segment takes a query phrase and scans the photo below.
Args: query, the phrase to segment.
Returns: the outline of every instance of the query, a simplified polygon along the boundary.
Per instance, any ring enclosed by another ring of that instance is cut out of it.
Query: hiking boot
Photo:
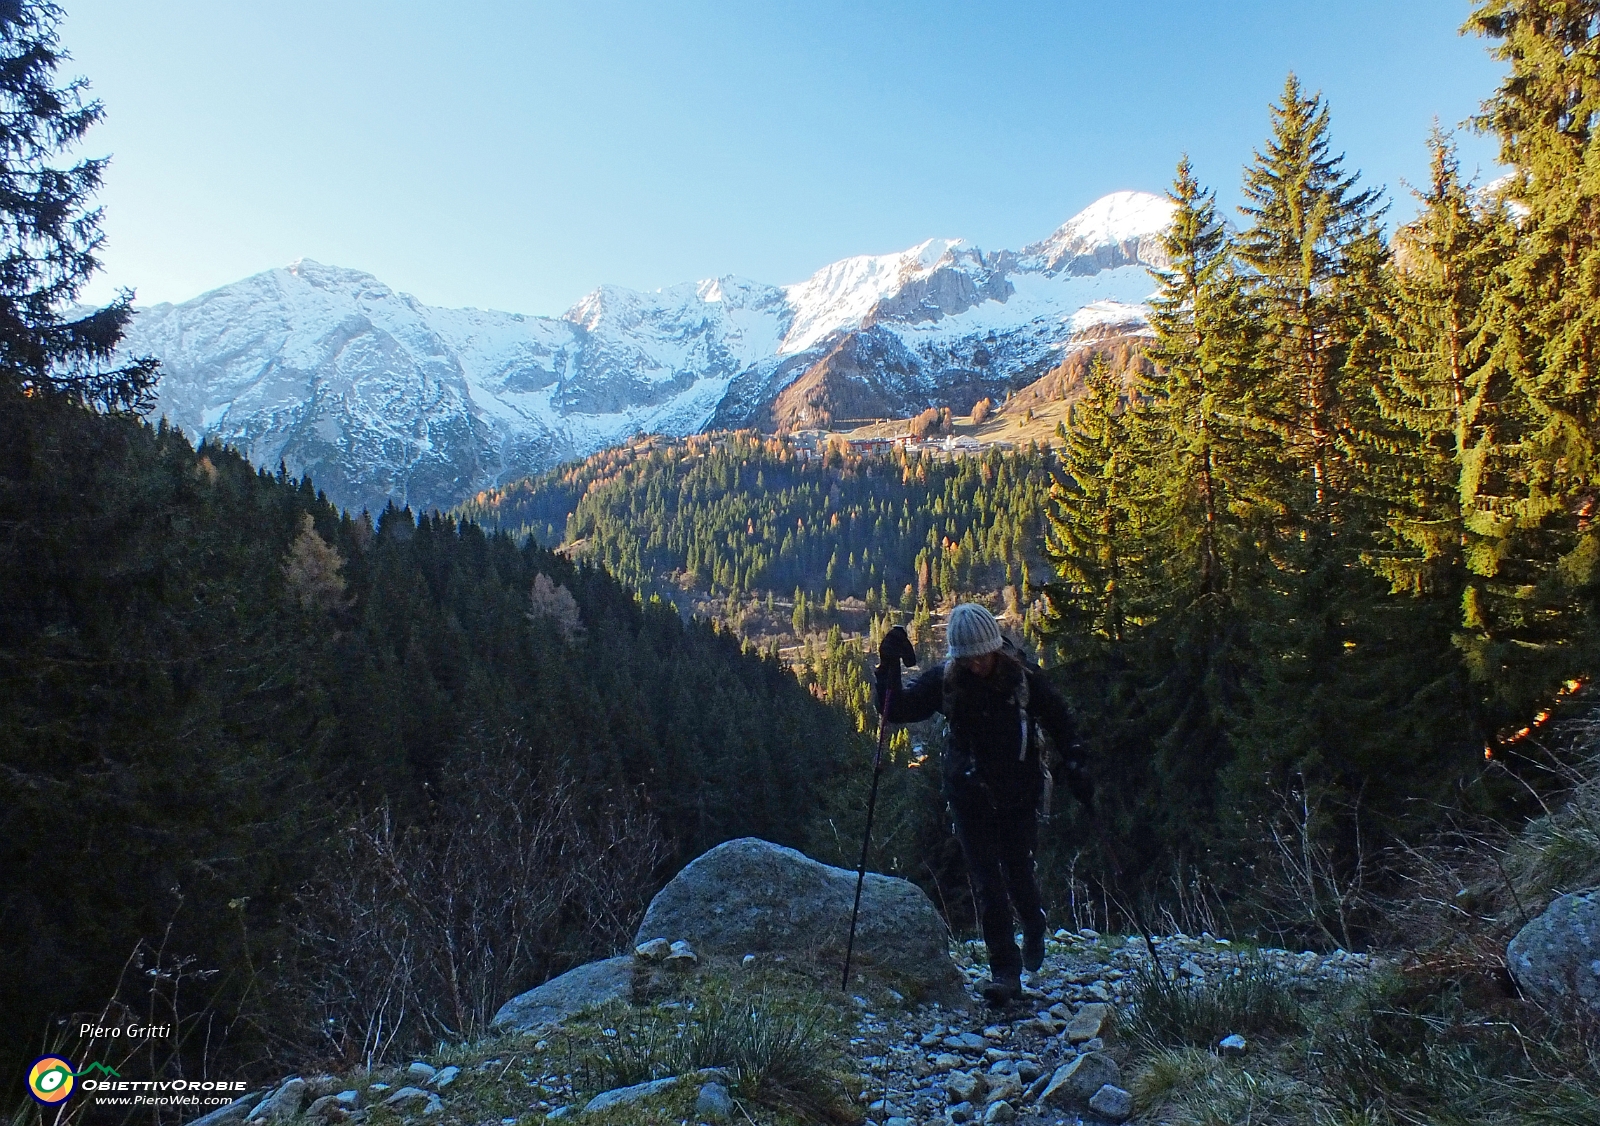
[[[999,977],[985,982],[979,987],[979,991],[987,1004],[998,1009],[1023,996],[1020,977],[1014,978]]]
[[[1035,934],[1025,935],[1022,951],[1022,967],[1031,973],[1036,973],[1041,969],[1045,954],[1045,935],[1042,931]]]

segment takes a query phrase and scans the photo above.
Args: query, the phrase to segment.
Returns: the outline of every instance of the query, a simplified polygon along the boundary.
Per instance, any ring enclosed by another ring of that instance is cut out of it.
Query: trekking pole
[[[888,715],[891,709],[894,693],[892,688],[886,690],[884,702],[880,717],[878,737],[873,766],[873,775],[866,820],[866,827],[860,859],[842,980],[841,989],[847,988],[853,949],[853,942],[863,887],[876,799],[889,727]]]

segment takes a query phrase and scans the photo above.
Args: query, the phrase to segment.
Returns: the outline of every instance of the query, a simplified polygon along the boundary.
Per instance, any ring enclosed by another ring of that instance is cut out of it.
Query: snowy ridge
[[[931,239],[901,253],[852,257],[826,266],[802,282],[782,287],[726,276],[645,293],[607,285],[587,295],[561,317],[429,307],[362,272],[304,260],[233,283],[183,303],[138,310],[123,350],[163,359],[158,411],[191,434],[233,443],[258,464],[306,472],[339,504],[377,509],[389,500],[422,508],[448,506],[480,490],[649,431],[684,434],[712,425],[759,424],[778,394],[821,358],[859,333],[876,341],[869,354],[894,357],[895,408],[909,413],[937,403],[966,408],[976,397],[1040,375],[1076,335],[1100,325],[1141,326],[1172,205],[1161,196],[1119,191],[1079,213],[1046,239],[1019,252],[985,253],[954,239]]]

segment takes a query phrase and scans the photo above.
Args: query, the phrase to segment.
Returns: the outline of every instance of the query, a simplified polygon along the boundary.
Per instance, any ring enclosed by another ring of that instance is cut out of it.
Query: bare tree
[[[618,949],[641,917],[665,851],[663,837],[635,794],[619,785],[604,809],[585,810],[576,785],[555,770],[533,776],[522,765],[524,748],[514,740],[506,751],[478,754],[441,801],[436,816],[427,825],[400,827],[387,804],[357,819],[346,830],[325,875],[299,897],[300,1008],[327,1050],[368,1066],[400,1050],[434,1041],[480,1035],[505,1000],[579,961]]]

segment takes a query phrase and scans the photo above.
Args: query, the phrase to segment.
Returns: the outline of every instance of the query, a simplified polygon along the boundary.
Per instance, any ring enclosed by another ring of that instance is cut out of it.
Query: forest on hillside
[[[874,608],[913,611],[918,605],[939,605],[959,593],[1027,587],[1045,563],[1041,546],[1052,455],[1040,449],[947,459],[913,453],[860,453],[836,442],[814,457],[783,440],[742,431],[615,448],[533,478],[481,494],[457,510],[466,519],[547,544],[582,543],[583,554],[639,589],[701,591],[713,596],[798,592],[817,602],[854,597]]]
[[[1600,5],[1492,0],[1471,19],[1510,70],[1477,125],[1498,135],[1511,176],[1488,186],[1463,181],[1447,135],[1432,138],[1432,174],[1404,223],[1335,156],[1329,106],[1290,77],[1244,180],[1247,208],[1232,227],[1183,161],[1170,191],[1177,208],[1143,358],[1089,359],[1060,449],[942,460],[830,450],[803,460],[785,443],[740,433],[619,449],[480,497],[459,514],[340,513],[313,484],[146,421],[156,362],[114,360],[132,297],[84,317],[74,302],[96,267],[98,161],[59,164],[101,113],[80,87],[58,85],[54,7],[0,4],[0,99],[29,109],[0,120],[0,547],[0,945],[9,961],[0,989],[0,1074],[47,1049],[81,1053],[62,1020],[105,1011],[178,1027],[141,1065],[149,1074],[277,1076],[310,1060],[358,1065],[478,1032],[507,996],[622,943],[651,893],[685,860],[726,838],[754,834],[853,866],[864,828],[873,716],[865,671],[876,632],[972,596],[1014,615],[1074,707],[1100,797],[1094,809],[1058,809],[1043,828],[1042,876],[1056,909],[1131,929],[1151,919],[1320,947],[1404,945],[1419,863],[1538,814],[1581,748],[1544,737],[1597,670],[1600,599],[1600,173]],[[895,733],[879,800],[873,865],[920,882],[960,930],[971,908],[932,768],[941,737],[936,721]],[[786,599],[798,651],[783,662],[722,625]],[[1505,983],[1441,938],[1439,991]],[[717,622],[683,614],[673,600],[693,594],[728,606]],[[856,642],[836,617],[856,598],[869,622]],[[1449,907],[1461,928],[1483,924],[1469,897]]]

